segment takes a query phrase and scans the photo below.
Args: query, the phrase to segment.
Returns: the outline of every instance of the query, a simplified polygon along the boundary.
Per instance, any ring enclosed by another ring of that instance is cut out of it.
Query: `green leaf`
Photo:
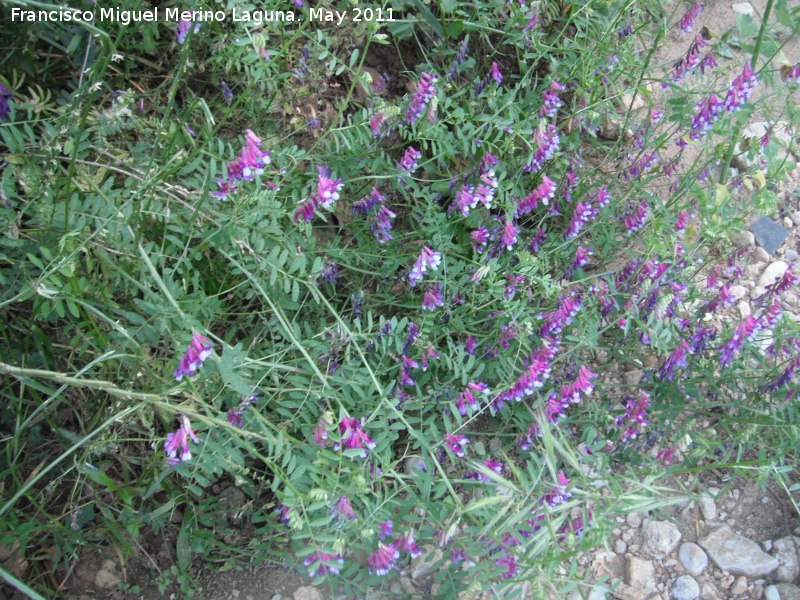
[[[241,350],[242,344],[241,343],[233,347],[226,347],[219,363],[218,368],[223,381],[227,385],[235,390],[237,394],[248,397],[251,393],[252,387],[246,379],[235,372],[236,366],[241,364],[247,357],[246,353]]]
[[[456,7],[456,0],[441,0],[440,7],[443,13],[447,14],[453,12]]]
[[[178,536],[176,543],[176,551],[178,562],[178,564],[182,571],[187,571],[191,564],[193,553],[191,545],[190,525],[185,522]]]

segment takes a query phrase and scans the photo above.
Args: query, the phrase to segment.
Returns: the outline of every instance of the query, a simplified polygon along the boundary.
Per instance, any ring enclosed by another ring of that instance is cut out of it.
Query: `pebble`
[[[699,540],[699,544],[707,551],[709,556],[720,569],[735,575],[743,575],[754,578],[761,577],[773,572],[778,568],[779,564],[777,559],[764,553],[755,542],[737,534],[727,525],[723,525]]]
[[[788,260],[792,261],[797,259],[798,258],[798,254],[795,250],[791,249],[790,249],[785,252],[784,257]]]
[[[717,512],[716,504],[714,498],[719,491],[715,488],[710,488],[708,493],[703,493],[699,499],[700,507],[703,517],[707,521],[711,521],[716,518]]]
[[[768,586],[765,591],[765,597],[769,600],[800,600],[800,589],[794,585],[786,583],[780,583],[780,584]],[[772,590],[772,596],[770,596],[770,590]]]
[[[790,229],[794,227],[794,223],[789,217],[785,217],[783,220],[783,225],[786,229]]]
[[[788,231],[778,223],[767,217],[761,217],[750,227],[758,243],[768,254],[773,254],[785,239],[788,235]]]
[[[626,522],[628,526],[635,529],[641,526],[641,519],[638,513],[629,513],[626,518]]]
[[[311,586],[302,586],[295,591],[293,595],[294,600],[324,600],[323,595],[320,590]]]
[[[607,584],[597,584],[592,587],[587,600],[606,600],[608,596],[610,589]]]
[[[620,539],[615,542],[615,553],[619,555],[624,555],[627,550],[627,544],[623,541]]]
[[[747,592],[748,586],[748,582],[746,577],[740,575],[736,580],[730,589],[730,592],[735,595],[739,595],[743,594]]]
[[[732,240],[733,244],[738,248],[746,246],[754,246],[755,240],[753,233],[749,231],[742,231],[735,235]]]
[[[656,590],[656,583],[655,570],[652,562],[638,557],[633,556],[628,559],[626,566],[625,582],[632,587],[641,592],[645,598]]]
[[[642,544],[645,551],[652,557],[658,559],[663,559],[673,551],[681,541],[681,534],[678,528],[674,524],[664,521],[649,521],[645,526],[643,530]]]
[[[753,254],[753,259],[756,263],[759,262],[769,262],[770,258],[769,253],[763,248],[759,246],[755,250]]]
[[[782,277],[788,268],[788,264],[783,261],[775,261],[767,266],[767,267],[758,278],[757,285],[765,288],[774,283]]]
[[[745,301],[738,302],[738,310],[741,318],[744,319],[752,314],[752,310],[749,302]]]
[[[634,369],[624,374],[623,378],[626,384],[631,386],[635,386],[640,384],[642,380],[644,375],[644,371],[640,369]]]
[[[675,600],[695,600],[700,594],[700,588],[696,580],[690,576],[685,575],[676,579],[671,589],[671,597]]]
[[[765,288],[757,285],[757,286],[753,288],[750,294],[750,298],[754,300],[760,298],[766,292]]]
[[[748,2],[733,4],[731,8],[735,14],[740,15],[753,15],[754,11],[753,6]]]
[[[708,557],[704,551],[696,543],[688,542],[681,545],[678,555],[680,562],[689,574],[696,576],[701,574],[706,568],[708,564]]]
[[[791,535],[774,541],[775,556],[779,562],[779,566],[776,572],[776,577],[779,582],[793,582],[800,574],[800,564],[798,561],[798,556],[794,540]]]
[[[734,300],[739,300],[743,298],[747,295],[748,291],[744,286],[738,285],[734,285],[729,288],[729,292],[731,296],[733,296]]]

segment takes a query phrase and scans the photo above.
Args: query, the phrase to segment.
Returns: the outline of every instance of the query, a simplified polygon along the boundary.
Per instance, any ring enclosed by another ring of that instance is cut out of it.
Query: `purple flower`
[[[723,109],[730,114],[742,108],[752,95],[753,89],[758,82],[758,77],[753,71],[749,63],[745,63],[743,71],[731,84],[727,95],[722,104]]]
[[[385,545],[379,542],[377,552],[370,554],[368,561],[369,567],[369,573],[381,576],[387,575],[394,565],[401,553],[392,545]]]
[[[224,80],[221,80],[221,85],[224,101],[229,108],[234,100],[234,96],[232,92]]]
[[[194,334],[185,354],[180,360],[179,367],[174,373],[176,380],[181,381],[184,376],[193,376],[204,362],[211,354],[211,349],[213,345],[210,341],[200,334]]]
[[[327,429],[327,422],[323,419],[319,419],[317,426],[314,430],[313,437],[315,441],[319,447],[324,448],[325,446],[325,442],[328,438]]]
[[[426,373],[428,366],[428,359],[434,360],[440,358],[440,354],[432,347],[434,346],[428,346],[421,356],[422,371]]]
[[[422,306],[423,310],[433,311],[438,307],[442,307],[444,303],[443,302],[441,286],[439,284],[428,288],[424,295]]]
[[[243,424],[242,419],[243,415],[241,410],[229,409],[227,417],[230,425],[235,427],[242,428]]]
[[[289,518],[289,514],[291,510],[290,508],[284,505],[280,505],[280,506],[276,508],[273,512],[279,513],[279,521],[283,523],[287,527],[289,527],[290,520]]]
[[[343,559],[341,556],[328,554],[321,552],[316,552],[304,561],[303,565],[307,568],[317,562],[321,563],[318,568],[309,570],[309,577],[314,578],[322,578],[327,573],[338,575],[340,571],[340,567],[343,566]],[[298,3],[300,0],[296,0]]]
[[[702,6],[700,2],[697,2],[690,8],[681,21],[680,24],[681,33],[684,35],[691,31],[696,20],[702,11]]]
[[[350,503],[346,496],[342,495],[339,499],[335,507],[331,508],[331,516],[335,517],[338,523],[342,524],[344,522],[348,520],[356,520],[356,516],[353,511]]]
[[[476,383],[469,382],[465,390],[460,393],[455,403],[457,409],[462,416],[466,415],[467,411],[466,405],[468,404],[474,410],[478,410],[479,404],[474,396],[473,392],[489,394],[488,385],[482,382]]]
[[[560,138],[556,128],[553,124],[548,124],[545,129],[540,128],[536,130],[533,137],[534,141],[538,146],[530,163],[524,167],[525,172],[538,172],[546,162],[554,156],[560,145]]]
[[[369,195],[353,203],[352,210],[353,216],[357,213],[362,214],[366,214],[384,203],[386,199],[376,188],[373,188]]]
[[[562,470],[559,470],[557,477],[557,484],[551,488],[551,490],[543,496],[542,501],[546,503],[551,507],[554,507],[567,502],[572,497],[572,493],[567,491],[570,481],[565,475]]]
[[[416,325],[412,322],[409,322],[408,333],[404,346],[403,351],[404,356],[410,347],[414,345],[420,333],[420,331]]]
[[[415,383],[413,379],[411,379],[410,374],[411,369],[415,369],[419,368],[419,364],[415,361],[404,355],[402,356],[401,375],[401,380],[404,386],[409,387],[414,387]]]
[[[422,156],[421,152],[410,146],[405,152],[398,165],[399,178],[402,179],[407,174],[413,173],[418,167],[418,161]]]
[[[533,254],[538,253],[540,249],[542,244],[547,237],[543,229],[538,228],[528,245],[528,250]]]
[[[409,554],[412,559],[416,558],[422,554],[422,550],[415,544],[414,533],[412,528],[405,536],[401,536],[394,544],[395,548],[400,552],[405,552]],[[424,470],[423,465],[419,466]]]
[[[720,367],[725,368],[739,352],[743,346],[745,340],[749,341],[753,341],[761,328],[761,324],[751,316],[747,316],[739,325],[730,340],[718,349],[720,352]]]
[[[458,457],[463,458],[465,455],[465,448],[469,441],[464,435],[454,435],[448,433],[445,437],[445,445]]]
[[[529,213],[538,207],[540,201],[546,206],[555,195],[556,186],[553,181],[544,175],[539,185],[529,194],[522,200],[518,202],[515,212],[515,218]]]
[[[382,244],[392,240],[393,236],[389,233],[392,229],[391,219],[395,218],[396,214],[394,213],[384,205],[382,205],[375,215],[375,219],[371,228],[371,231],[376,241],[380,244]]]
[[[0,121],[7,121],[9,117],[10,111],[10,106],[8,101],[14,97],[11,91],[7,89],[4,85],[0,84]]]
[[[331,209],[333,205],[340,197],[339,193],[343,187],[342,179],[340,178],[334,181],[330,179],[331,173],[329,169],[323,166],[318,166],[318,176],[317,195],[320,200],[320,204],[327,209]]]
[[[405,118],[411,124],[415,124],[419,119],[431,101],[436,95],[435,83],[437,82],[437,76],[422,72],[420,76],[420,81],[417,87],[417,90],[408,107]]]
[[[516,558],[510,553],[506,552],[501,558],[495,561],[498,567],[500,567],[505,570],[500,575],[501,579],[507,580],[516,577],[518,569],[516,562]]]
[[[681,232],[685,231],[686,225],[690,217],[688,213],[684,211],[679,213],[678,218],[676,222],[675,229],[676,231]]]
[[[800,63],[797,64],[789,68],[786,77],[786,83],[800,83]]]
[[[713,55],[713,53],[709,53],[700,63],[700,68],[701,74],[705,74],[706,69],[712,70],[716,68],[718,64]]]
[[[474,251],[481,254],[483,250],[486,246],[490,238],[490,234],[489,230],[484,227],[482,227],[471,233],[472,246]]]
[[[417,281],[421,281],[424,275],[429,269],[433,271],[437,270],[441,262],[441,254],[432,250],[428,247],[424,246],[408,277],[411,286],[415,287]]]
[[[200,442],[189,424],[189,418],[183,414],[178,417],[180,425],[176,432],[167,434],[167,438],[164,447],[166,453],[168,457],[168,462],[170,466],[176,466],[182,462],[190,461],[192,456],[189,447],[189,438],[196,444]]]
[[[724,105],[723,102],[719,101],[715,94],[711,94],[705,102],[698,105],[696,113],[692,120],[691,127],[690,138],[696,140],[706,136],[706,132],[709,131],[722,114]]]
[[[187,36],[192,26],[193,22],[186,20],[181,20],[177,25],[174,30],[178,43],[182,45],[184,43]],[[201,25],[200,21],[199,23],[194,23],[194,33],[199,32]]]
[[[640,389],[637,398],[629,397],[623,401],[626,405],[626,413],[616,419],[616,425],[621,426],[625,423],[625,428],[619,441],[624,442],[630,439],[636,439],[641,428],[646,427],[649,422],[646,413],[647,408],[649,408],[649,395]]]
[[[673,381],[675,369],[679,367],[687,367],[687,355],[694,354],[694,350],[683,339],[665,361],[659,371],[659,377],[663,380]]]
[[[559,300],[557,309],[551,313],[542,313],[539,318],[546,321],[540,331],[540,337],[547,337],[553,334],[560,334],[564,326],[571,324],[572,319],[579,311],[581,307],[581,301],[579,297],[573,294],[563,295]]]
[[[466,39],[462,41],[460,46],[459,51],[454,59],[454,62],[451,68],[448,72],[447,76],[447,80],[451,81],[456,78],[457,74],[457,70],[460,65],[466,60],[466,56],[469,52],[468,45]]]
[[[235,194],[237,191],[236,185],[227,180],[223,180],[222,178],[218,178],[217,182],[219,190],[215,192],[211,192],[212,196],[220,200],[224,200],[227,199],[228,195]]]
[[[361,449],[360,458],[366,458],[367,451],[364,447],[370,450],[375,448],[375,443],[363,432],[363,426],[359,420],[354,418],[343,417],[339,425],[341,439],[341,443],[337,443],[334,448],[337,452],[341,448],[348,450]]]
[[[607,207],[610,203],[610,195],[608,192],[606,186],[600,188],[596,194],[592,198],[596,203],[600,207]]]
[[[468,355],[472,356],[478,344],[477,340],[471,335],[468,335],[467,340],[465,344],[465,349]]]
[[[578,247],[574,260],[569,269],[570,275],[576,269],[582,268],[589,263],[589,257],[593,255],[593,250],[582,247]]]
[[[567,228],[564,233],[564,239],[567,240],[576,237],[587,223],[597,217],[598,213],[597,209],[588,204],[577,203],[571,220]]]
[[[338,281],[339,272],[338,265],[334,262],[326,261],[323,269],[318,275],[317,279],[319,284],[330,283],[335,286]]]
[[[520,229],[515,225],[513,221],[509,220],[506,224],[503,230],[502,238],[502,242],[508,252],[513,249],[513,245],[517,242],[517,235]]]
[[[575,381],[562,387],[561,392],[561,399],[565,402],[578,403],[580,400],[580,394],[582,393],[589,397],[593,391],[593,385],[590,380],[595,378],[598,374],[590,372],[586,366],[581,366]]]
[[[649,214],[649,207],[646,201],[642,200],[634,208],[629,209],[624,216],[623,221],[629,234],[641,229],[647,221]]]
[[[480,95],[485,88],[492,82],[494,82],[499,85],[503,80],[503,76],[496,62],[493,62],[489,74],[479,82],[475,90],[475,96]]]
[[[543,104],[540,109],[539,114],[540,118],[551,117],[555,117],[559,108],[563,105],[557,93],[565,91],[564,86],[554,81],[553,81],[548,91],[545,92],[543,96]]]
[[[393,534],[393,520],[387,520],[387,521],[377,523],[380,527],[380,533],[379,535],[381,541],[385,539]]]
[[[242,170],[242,177],[246,180],[252,180],[255,175],[262,175],[265,166],[270,164],[271,160],[269,156],[270,152],[260,150],[263,141],[251,130],[247,129],[245,135],[245,144],[242,149],[240,162]]]

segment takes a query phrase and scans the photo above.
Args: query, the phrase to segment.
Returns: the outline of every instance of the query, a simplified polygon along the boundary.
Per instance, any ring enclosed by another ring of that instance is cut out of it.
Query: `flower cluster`
[[[304,222],[309,222],[313,219],[315,210],[321,206],[326,209],[332,210],[336,201],[340,198],[340,193],[343,188],[342,178],[333,181],[331,171],[326,167],[321,165],[317,167],[318,175],[317,189],[310,197],[301,203],[294,213],[294,221],[298,224],[301,220]]]
[[[474,411],[479,410],[479,403],[472,392],[484,394],[489,394],[490,392],[487,384],[480,382],[477,383],[469,382],[463,392],[460,393],[455,403],[456,408],[463,417],[467,414],[467,404]]]
[[[760,321],[755,319],[751,316],[747,316],[738,326],[730,340],[718,349],[720,352],[720,367],[725,368],[741,350],[745,340],[752,342],[761,329],[761,325]]]
[[[258,393],[254,393],[241,401],[235,409],[233,408],[229,409],[227,417],[230,425],[240,428],[243,426],[242,418],[244,410],[253,405],[258,399]]]
[[[469,215],[470,210],[476,208],[479,202],[487,209],[491,208],[498,182],[493,169],[481,174],[478,186],[464,185],[461,186],[456,194],[454,207],[458,209],[464,217]]]
[[[181,381],[184,376],[193,376],[204,362],[211,354],[211,349],[213,345],[210,341],[200,334],[194,334],[185,354],[180,361],[178,369],[173,373],[177,381]]]
[[[409,104],[405,117],[406,121],[411,124],[415,124],[419,119],[431,101],[436,95],[435,83],[438,81],[437,76],[422,72],[420,76],[420,80],[415,94]],[[435,120],[435,117],[430,120]]]
[[[415,287],[417,282],[422,280],[424,275],[429,269],[433,271],[437,270],[441,262],[441,254],[432,250],[428,247],[424,246],[421,252],[408,276],[409,282],[412,287]]]
[[[650,405],[650,396],[641,389],[636,397],[627,397],[623,402],[626,407],[626,413],[616,419],[616,425],[620,427],[624,427],[620,439],[621,443],[631,439],[636,439],[641,430],[649,424],[646,412]]]
[[[680,24],[681,33],[685,35],[689,32],[691,32],[696,20],[702,12],[702,4],[699,1],[690,8],[681,21]]]
[[[422,305],[422,309],[425,310],[433,311],[437,308],[443,306],[444,302],[443,303],[442,288],[439,284],[428,287],[424,294]]]
[[[236,185],[243,180],[252,181],[256,175],[262,175],[265,166],[270,164],[271,160],[269,156],[270,152],[261,150],[262,141],[252,130],[247,129],[245,135],[245,142],[240,155],[227,164],[227,180],[218,178],[217,182],[219,190],[211,194],[218,199],[226,199],[228,195],[237,192]]]
[[[502,74],[496,62],[493,62],[489,74],[480,81],[476,87],[474,94],[476,96],[480,95],[485,88],[491,83],[501,84],[503,80]]]
[[[459,50],[455,58],[452,66],[448,72],[447,77],[447,81],[451,81],[455,79],[457,75],[457,69],[466,59],[469,49],[466,39],[462,41]]]
[[[549,201],[555,196],[556,184],[544,174],[540,183],[534,190],[517,203],[515,211],[515,217],[519,217],[531,212],[539,206],[539,201],[548,206]]]
[[[754,88],[759,81],[750,64],[746,63],[741,74],[737,76],[731,84],[724,100],[720,101],[715,94],[711,94],[705,101],[698,104],[695,115],[692,120],[690,138],[696,140],[705,137],[707,131],[711,129],[724,111],[730,114],[742,108],[751,96]]]
[[[193,25],[194,25],[194,33],[199,32],[201,26],[201,22],[194,23],[188,20],[181,20],[176,26],[174,30],[177,40],[178,44],[183,44]]]
[[[583,204],[578,202],[574,210],[573,216],[568,226],[565,230],[564,235],[565,240],[571,239],[577,236],[586,224],[597,217],[599,213],[597,208],[594,207],[589,204]]]
[[[565,91],[565,87],[557,82],[553,81],[550,87],[543,95],[543,103],[540,109],[539,116],[542,118],[551,117],[555,117],[559,108],[563,105],[558,95],[559,92]]]
[[[359,456],[366,459],[367,451],[375,448],[375,443],[365,433],[360,420],[344,416],[340,422],[339,427],[341,442],[336,444],[334,448],[337,452],[341,449],[348,450],[360,450]]]
[[[196,444],[200,443],[190,424],[188,417],[183,414],[178,417],[180,425],[176,432],[168,434],[164,447],[166,453],[168,457],[168,463],[171,468],[185,462],[191,460],[192,455],[189,446],[189,438]]]
[[[352,210],[353,216],[357,213],[364,215],[372,211],[377,207],[378,209],[375,213],[371,227],[371,232],[376,241],[380,244],[386,243],[394,238],[391,234],[392,226],[391,219],[395,218],[396,214],[389,209],[385,204],[386,198],[374,187],[370,194],[359,200],[353,203]]]
[[[309,571],[309,577],[314,578],[321,578],[328,574],[333,574],[338,575],[344,562],[342,557],[338,555],[333,555],[322,552],[314,552],[309,558],[305,559],[303,563],[306,568],[312,567]]]
[[[7,89],[4,85],[0,84],[0,121],[7,121],[10,113],[10,109],[9,100],[13,98],[13,95],[11,91]]]
[[[553,158],[560,145],[560,137],[555,126],[551,124],[547,124],[545,128],[537,128],[532,139],[536,144],[537,148],[530,163],[524,167],[525,172],[538,172],[546,162]]]

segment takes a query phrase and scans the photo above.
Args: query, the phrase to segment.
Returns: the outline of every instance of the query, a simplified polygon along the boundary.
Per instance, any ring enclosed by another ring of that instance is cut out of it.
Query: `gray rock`
[[[592,587],[588,596],[587,600],[607,600],[608,594],[610,587],[606,584],[597,584]]]
[[[788,268],[788,264],[783,261],[775,261],[767,266],[767,267],[758,278],[757,286],[765,288],[779,280],[785,273]]]
[[[765,600],[800,600],[800,588],[788,583],[783,583],[769,586],[765,589]]]
[[[744,267],[745,276],[754,282],[758,277],[766,265],[766,263],[756,263]]]
[[[681,541],[681,534],[677,527],[671,523],[663,521],[650,521],[644,526],[642,537],[642,545],[645,552],[655,559],[663,559],[673,551]]]
[[[695,579],[688,575],[684,575],[675,580],[670,591],[671,597],[675,600],[695,600],[700,594],[700,589],[699,585]]]
[[[115,563],[108,559],[103,561],[101,569],[96,572],[94,581],[97,587],[108,590],[117,588],[117,585],[122,582],[122,578],[118,573]]]
[[[755,245],[755,239],[753,233],[749,231],[742,231],[734,236],[732,240],[733,243],[737,248],[753,246]]]
[[[764,295],[766,291],[764,287],[759,286],[755,286],[751,291],[750,296],[751,299],[755,300],[759,298]]]
[[[635,386],[640,384],[642,380],[644,375],[644,371],[640,369],[633,369],[633,370],[626,372],[623,377],[624,380],[627,385]]]
[[[322,592],[316,588],[312,586],[302,586],[295,591],[293,595],[294,600],[324,600]]]
[[[748,589],[748,581],[746,577],[740,575],[736,580],[732,586],[731,585],[730,592],[734,595],[740,595],[746,593]]]
[[[752,225],[751,230],[757,242],[764,250],[770,254],[774,254],[777,249],[788,235],[786,229],[768,217],[762,217]]]
[[[641,518],[638,513],[629,513],[626,518],[626,522],[629,527],[636,529],[641,526]]]
[[[615,553],[619,555],[624,555],[627,550],[627,545],[624,541],[620,539],[615,542]]]
[[[221,508],[225,513],[236,512],[244,506],[246,502],[246,496],[242,490],[237,487],[229,487],[220,493],[218,498],[220,510]]]
[[[707,521],[711,521],[716,518],[717,508],[713,497],[708,493],[703,493],[699,500],[700,507],[703,517]]]
[[[689,574],[695,576],[699,575],[704,571],[708,564],[708,557],[704,551],[696,544],[689,542],[681,545],[678,555],[680,562]]]
[[[756,247],[753,253],[753,260],[755,263],[762,262],[769,262],[770,258],[770,254],[763,248],[759,246],[760,247]]]
[[[734,575],[744,575],[751,578],[759,578],[775,571],[779,565],[778,560],[764,553],[755,542],[737,534],[727,525],[723,525],[699,540],[699,544],[707,551],[709,556],[719,568]]]
[[[794,540],[791,536],[789,536],[776,540],[773,545],[775,556],[778,560],[779,566],[776,572],[776,577],[779,582],[793,582],[800,574],[800,564],[798,561],[798,556]]]
[[[426,545],[422,547],[422,553],[411,561],[411,577],[413,581],[430,573],[434,565],[442,559],[443,555],[442,550],[431,545]]]
[[[642,559],[634,556],[629,558],[626,565],[625,582],[633,588],[642,594],[645,598],[656,590],[656,583],[655,570],[652,562],[648,560]]]
[[[739,300],[743,298],[748,294],[748,290],[744,286],[738,285],[734,285],[729,288],[729,293],[735,300]]]
[[[791,249],[790,249],[785,252],[784,257],[787,261],[788,260],[792,261],[797,259],[798,258],[798,254],[795,250]]]
[[[602,139],[614,141],[619,140],[621,136],[621,127],[619,123],[609,118],[608,116],[604,116],[598,131],[598,136]]]

